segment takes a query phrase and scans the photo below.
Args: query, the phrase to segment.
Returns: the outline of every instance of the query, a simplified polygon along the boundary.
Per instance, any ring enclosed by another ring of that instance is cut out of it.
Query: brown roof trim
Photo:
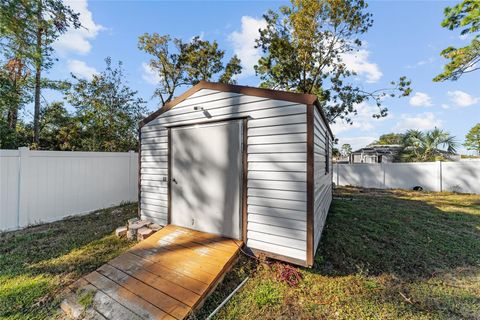
[[[307,173],[306,171],[307,179],[307,191],[306,189],[307,197],[307,226],[306,249],[306,264],[313,267],[315,254],[314,249],[315,246],[314,241],[315,227],[314,214],[315,216],[314,207],[314,158],[314,110],[315,106],[312,104],[307,105],[307,154]]]
[[[327,118],[323,109],[318,100],[317,98],[314,103],[315,107],[316,107],[325,123],[328,130],[331,136],[331,137],[333,141],[334,136],[333,132],[332,132]]]
[[[228,84],[203,81],[203,80],[173,100],[170,101],[162,107],[145,118],[140,123],[140,128],[159,116],[163,113],[171,109],[176,105],[182,102],[195,93],[202,89],[209,89],[224,92],[231,92],[253,96],[261,97],[278,100],[282,100],[307,105],[315,104],[319,110],[322,117],[327,125],[329,132],[333,135],[328,125],[328,122],[316,96],[311,94],[307,94],[261,88]]]

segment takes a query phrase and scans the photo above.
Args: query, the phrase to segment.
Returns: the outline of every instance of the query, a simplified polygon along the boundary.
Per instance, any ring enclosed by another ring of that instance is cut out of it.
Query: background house
[[[371,145],[357,150],[351,153],[349,157],[349,163],[389,163],[394,162],[394,160],[399,153],[402,147],[401,145]]]

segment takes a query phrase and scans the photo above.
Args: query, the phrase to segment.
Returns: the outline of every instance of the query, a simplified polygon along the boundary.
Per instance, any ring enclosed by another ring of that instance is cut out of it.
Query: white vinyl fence
[[[337,185],[344,186],[348,185],[371,188],[377,188],[388,189],[392,188],[411,189],[415,186],[422,186],[424,190],[433,191],[450,191],[480,194],[480,161],[443,162],[439,161],[437,162],[411,163],[351,164],[335,164],[333,182]]]
[[[97,152],[32,151],[27,148],[19,148],[19,150],[0,150],[0,231],[19,229],[34,224],[59,220],[67,216],[81,214],[127,202],[137,201],[138,154],[132,151],[121,153]]]

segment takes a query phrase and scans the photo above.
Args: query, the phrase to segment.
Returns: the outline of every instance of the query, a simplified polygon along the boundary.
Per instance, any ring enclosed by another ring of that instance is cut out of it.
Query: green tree
[[[27,28],[29,15],[27,10],[28,4],[23,1],[2,1],[0,14],[0,104],[2,133],[0,145],[4,148],[17,148],[16,138],[17,124],[21,108],[27,103],[31,101],[32,82],[30,78],[29,62],[31,62],[31,56],[27,50],[30,49],[25,31]]]
[[[454,136],[451,136],[447,131],[436,128],[427,132],[423,132],[418,130],[408,130],[404,135],[402,144],[403,148],[400,156],[401,160],[408,162],[422,162],[448,159],[448,155],[452,155],[456,153],[457,143]]]
[[[2,37],[2,47],[3,55],[10,55],[8,60],[15,59],[21,61],[22,65],[31,69],[34,76],[34,129],[33,140],[35,145],[39,145],[39,132],[41,89],[44,82],[42,78],[42,71],[48,69],[52,66],[54,61],[52,43],[57,40],[59,36],[67,31],[70,27],[78,29],[81,25],[79,21],[79,14],[75,12],[61,0],[3,0],[0,18],[0,34]]]
[[[80,134],[80,123],[75,115],[69,113],[62,102],[54,102],[41,109],[40,120],[40,148],[46,150],[67,150],[71,151],[76,150],[80,150],[82,146]]]
[[[226,83],[235,83],[234,77],[241,72],[240,60],[237,56],[233,56],[225,66],[223,62],[225,51],[219,49],[216,40],[212,43],[195,36],[190,42],[184,42],[180,39],[176,38],[172,39],[169,35],[160,35],[156,33],[150,34],[146,33],[139,37],[138,48],[152,56],[149,62],[150,68],[157,73],[159,80],[158,87],[155,92],[154,95],[159,97],[163,105],[173,99],[177,88],[186,85],[193,85],[202,80],[210,81],[216,79],[221,82]]]
[[[291,6],[282,6],[278,12],[270,10],[264,17],[267,23],[266,29],[260,29],[260,37],[257,41],[257,47],[261,48],[263,55],[254,69],[263,81],[260,86],[271,88],[318,95],[330,123],[340,119],[350,122],[356,113],[356,104],[372,99],[380,109],[372,116],[382,117],[387,115],[388,109],[382,105],[384,96],[406,96],[410,94],[410,81],[403,77],[397,82],[391,82],[392,87],[369,92],[365,91],[352,81],[356,74],[344,63],[344,57],[361,49],[362,45],[360,38],[372,25],[371,14],[366,12],[367,4],[362,0],[291,0]]]
[[[461,29],[460,34],[463,35],[475,34],[468,45],[460,48],[456,48],[451,46],[445,49],[441,52],[441,56],[449,60],[442,73],[436,76],[433,80],[435,81],[456,80],[466,73],[469,73],[480,69],[480,0],[463,0],[462,2],[452,7],[445,8],[444,13],[445,18],[441,24],[442,26],[450,30]]]
[[[0,68],[0,148],[7,149],[17,148],[21,140],[19,136],[17,136],[19,123],[19,111],[25,104],[31,101],[31,95],[28,90],[31,89],[31,82],[28,76],[25,72],[21,60],[17,59],[12,59]]]
[[[398,145],[402,144],[403,139],[404,135],[403,134],[391,133],[387,133],[389,134],[384,134],[380,136],[378,140],[371,144],[382,145]]]
[[[338,158],[342,155],[341,154],[338,148],[334,147],[332,149],[332,157],[334,158]]]
[[[123,67],[120,61],[117,66],[112,66],[111,58],[106,58],[106,69],[98,74],[94,75],[92,80],[81,79],[74,76],[74,83],[67,97],[68,102],[75,107],[75,114],[78,127],[78,143],[74,144],[79,150],[96,151],[125,151],[137,149],[138,143],[137,135],[138,129],[138,122],[146,111],[144,100],[137,96],[137,91],[130,89],[124,77]]]
[[[352,150],[352,148],[350,144],[343,144],[341,148],[340,152],[342,156],[347,156],[351,154]]]
[[[467,149],[468,150],[472,150],[477,152],[477,155],[480,155],[480,123],[478,123],[473,127],[472,127],[468,133],[467,132],[466,139],[464,145]]]

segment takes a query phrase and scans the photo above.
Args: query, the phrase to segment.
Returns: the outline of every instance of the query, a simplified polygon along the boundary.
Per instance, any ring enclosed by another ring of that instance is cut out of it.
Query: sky
[[[332,125],[332,129],[339,140],[339,146],[348,142],[355,150],[374,141],[382,134],[392,132],[403,132],[408,129],[428,130],[436,127],[444,129],[456,137],[459,143],[463,143],[466,134],[480,119],[480,72],[464,75],[460,80],[435,83],[431,79],[441,71],[445,61],[439,54],[447,46],[463,46],[469,43],[469,38],[460,37],[459,31],[450,31],[440,26],[444,7],[456,4],[450,1],[378,1],[367,1],[374,20],[373,26],[363,38],[364,46],[360,51],[347,57],[346,64],[358,74],[353,81],[366,90],[374,90],[388,87],[391,81],[405,75],[412,80],[413,93],[410,97],[384,99],[384,104],[390,109],[387,118],[375,119],[370,116],[379,109],[372,103],[363,103],[357,106],[358,113],[352,126],[341,122]],[[138,36],[144,33],[168,34],[186,41],[197,35],[204,39],[218,42],[220,47],[226,51],[226,58],[236,53],[242,61],[244,70],[237,80],[240,85],[258,86],[260,80],[255,75],[253,68],[261,53],[254,47],[254,39],[258,37],[258,29],[265,25],[262,15],[269,9],[275,9],[289,2],[281,1],[126,1],[68,0],[68,4],[79,13],[84,29],[67,31],[55,44],[56,53],[58,60],[47,76],[53,79],[69,79],[71,73],[88,79],[105,67],[104,59],[109,56],[115,61],[122,61],[126,72],[129,85],[148,101],[148,110],[154,112],[159,106],[159,100],[152,97],[157,79],[148,66],[149,56],[137,49]],[[47,92],[43,96],[50,102],[59,98],[58,94]],[[187,89],[182,87],[176,95]],[[464,148],[460,147],[460,152],[467,153]]]

